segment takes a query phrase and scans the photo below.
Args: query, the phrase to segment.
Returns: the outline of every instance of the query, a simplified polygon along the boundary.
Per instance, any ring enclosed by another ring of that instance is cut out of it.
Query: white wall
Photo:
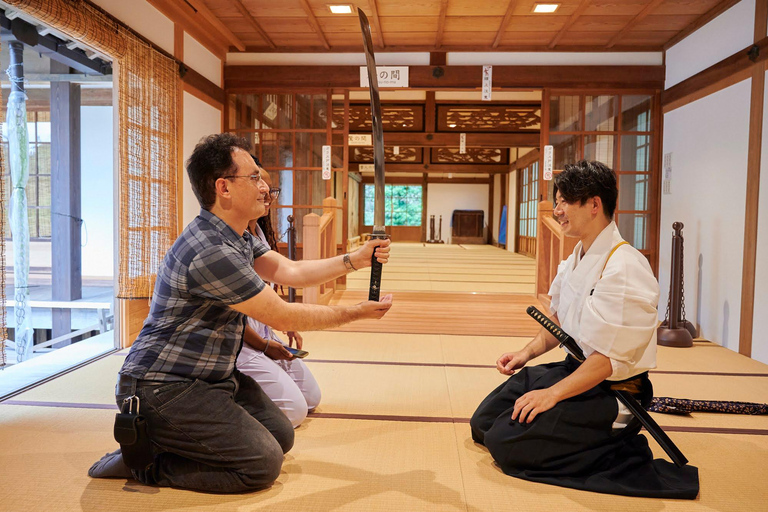
[[[170,54],[174,53],[174,23],[145,0],[91,0],[95,4],[123,22],[137,32],[162,48]]]
[[[183,60],[187,66],[195,70],[218,86],[222,87],[222,61],[191,36],[185,32],[184,37],[184,51]]]
[[[183,96],[184,113],[183,122],[183,165],[189,157],[197,143],[205,136],[221,132],[221,111],[214,107],[190,94],[185,92]],[[183,172],[183,203],[182,226],[185,226],[199,214],[200,206],[193,192],[186,172]]]
[[[755,280],[754,317],[752,340],[752,358],[768,364],[768,339],[765,335],[765,319],[768,319],[768,267],[766,263],[768,259],[768,206],[765,198],[768,198],[768,119],[767,110],[764,106],[763,127],[763,135],[761,159],[760,184],[761,190],[758,215],[758,230]],[[766,96],[768,96],[768,80],[766,86]]]
[[[428,191],[427,220],[430,215],[435,215],[436,231],[438,227],[440,215],[442,215],[442,239],[447,243],[451,243],[451,218],[454,210],[484,210],[484,223],[487,227],[488,220],[489,184],[451,184],[435,183],[428,185]]]
[[[738,351],[744,232],[744,202],[745,198],[751,80],[747,80],[664,115],[663,154],[672,152],[671,194],[661,196],[661,222],[659,278],[662,291],[659,310],[663,319],[669,288],[670,276],[671,224],[676,221],[684,222],[685,256],[685,301],[688,320],[699,326],[700,336]]]
[[[753,44],[755,9],[755,0],[741,0],[741,1],[696,31],[674,46],[668,49],[666,55],[666,89],[674,85],[743,49]]]

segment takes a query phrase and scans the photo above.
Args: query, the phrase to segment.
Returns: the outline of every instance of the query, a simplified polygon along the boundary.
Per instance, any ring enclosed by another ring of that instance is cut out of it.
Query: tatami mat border
[[[495,365],[468,364],[458,363],[444,363],[389,361],[344,360],[330,359],[310,359],[306,362],[314,363],[349,364],[391,366],[439,367],[463,368],[478,369],[496,369]],[[665,370],[651,370],[650,374],[687,375],[710,376],[745,377],[768,377],[768,373],[748,373],[726,372],[689,371]],[[111,354],[117,356],[125,357],[127,354],[123,352]]]
[[[315,412],[309,414],[308,418],[325,419],[337,419],[383,421],[408,422],[443,423],[469,424],[470,418],[419,416],[391,415],[356,414],[348,413],[331,413]],[[0,405],[9,405],[62,408],[96,409],[117,411],[117,405],[90,403],[81,403],[15,400],[0,401]],[[661,426],[665,431],[670,432],[750,435],[768,435],[768,429],[723,428],[711,427]]]
[[[385,361],[343,360],[319,359],[313,359],[306,361],[312,363],[358,364],[365,365],[406,366],[429,367],[444,367],[465,368],[488,369],[496,369],[495,365],[464,364],[460,363],[439,363],[417,362]],[[650,374],[690,375],[721,376],[748,377],[768,377],[768,373],[747,373],[725,372],[687,371],[664,370],[651,370]]]

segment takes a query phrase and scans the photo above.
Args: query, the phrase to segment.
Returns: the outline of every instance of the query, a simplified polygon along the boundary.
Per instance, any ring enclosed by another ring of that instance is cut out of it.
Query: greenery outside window
[[[35,241],[51,241],[51,161],[50,153],[51,137],[50,112],[46,111],[27,111],[29,174],[26,190],[28,205],[30,240]],[[10,204],[10,195],[12,188],[10,184],[10,170],[7,159],[9,150],[6,136],[7,126],[3,122],[2,129],[2,154],[5,173],[1,176],[5,181],[5,196],[6,205]],[[6,239],[11,240],[10,227],[5,234]],[[7,210],[4,215],[8,215]]]
[[[422,226],[422,210],[423,206],[422,195],[423,189],[421,185],[385,185],[385,226]],[[374,207],[375,189],[373,184],[366,184],[364,191],[365,204],[364,213],[364,224],[372,227],[374,219]]]

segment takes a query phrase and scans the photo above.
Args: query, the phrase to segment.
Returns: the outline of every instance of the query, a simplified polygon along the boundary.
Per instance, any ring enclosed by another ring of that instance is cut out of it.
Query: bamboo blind
[[[176,223],[176,177],[178,161],[178,118],[177,99],[180,89],[177,63],[155,49],[100,8],[84,0],[3,0],[8,4],[76,40],[112,58],[117,73],[118,109],[118,139],[120,218],[119,237],[119,298],[145,298],[151,296],[154,276],[163,257],[175,237]]]
[[[7,326],[6,296],[5,291],[6,286],[5,243],[0,243],[0,348],[0,369],[5,367],[7,363],[6,354]],[[5,180],[0,178],[0,236],[5,240],[6,224],[6,217],[7,207],[5,203]],[[1,89],[0,91],[0,138],[2,135],[2,122],[4,118],[5,109],[1,107],[2,104],[4,106]],[[3,148],[0,144],[0,177],[4,176],[5,172],[2,154]]]

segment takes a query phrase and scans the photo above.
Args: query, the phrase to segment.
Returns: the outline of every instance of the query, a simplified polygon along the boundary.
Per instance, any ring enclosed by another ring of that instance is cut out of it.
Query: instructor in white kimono
[[[646,407],[654,394],[647,374],[656,364],[656,335],[659,286],[645,257],[622,238],[613,219],[618,193],[615,173],[600,162],[580,162],[568,166],[554,178],[554,213],[565,235],[580,238],[571,256],[561,264],[550,290],[552,319],[577,341],[587,359],[580,365],[571,355],[561,362],[526,367],[527,362],[558,346],[558,341],[543,328],[523,350],[502,354],[497,361],[498,372],[512,376],[482,401],[470,422],[474,441],[486,446],[504,473],[521,478],[592,491],[635,496],[694,499],[698,492],[698,469],[692,466],[679,468],[661,459],[654,461],[645,437],[639,434],[641,426],[610,392],[611,387],[629,391]]]

